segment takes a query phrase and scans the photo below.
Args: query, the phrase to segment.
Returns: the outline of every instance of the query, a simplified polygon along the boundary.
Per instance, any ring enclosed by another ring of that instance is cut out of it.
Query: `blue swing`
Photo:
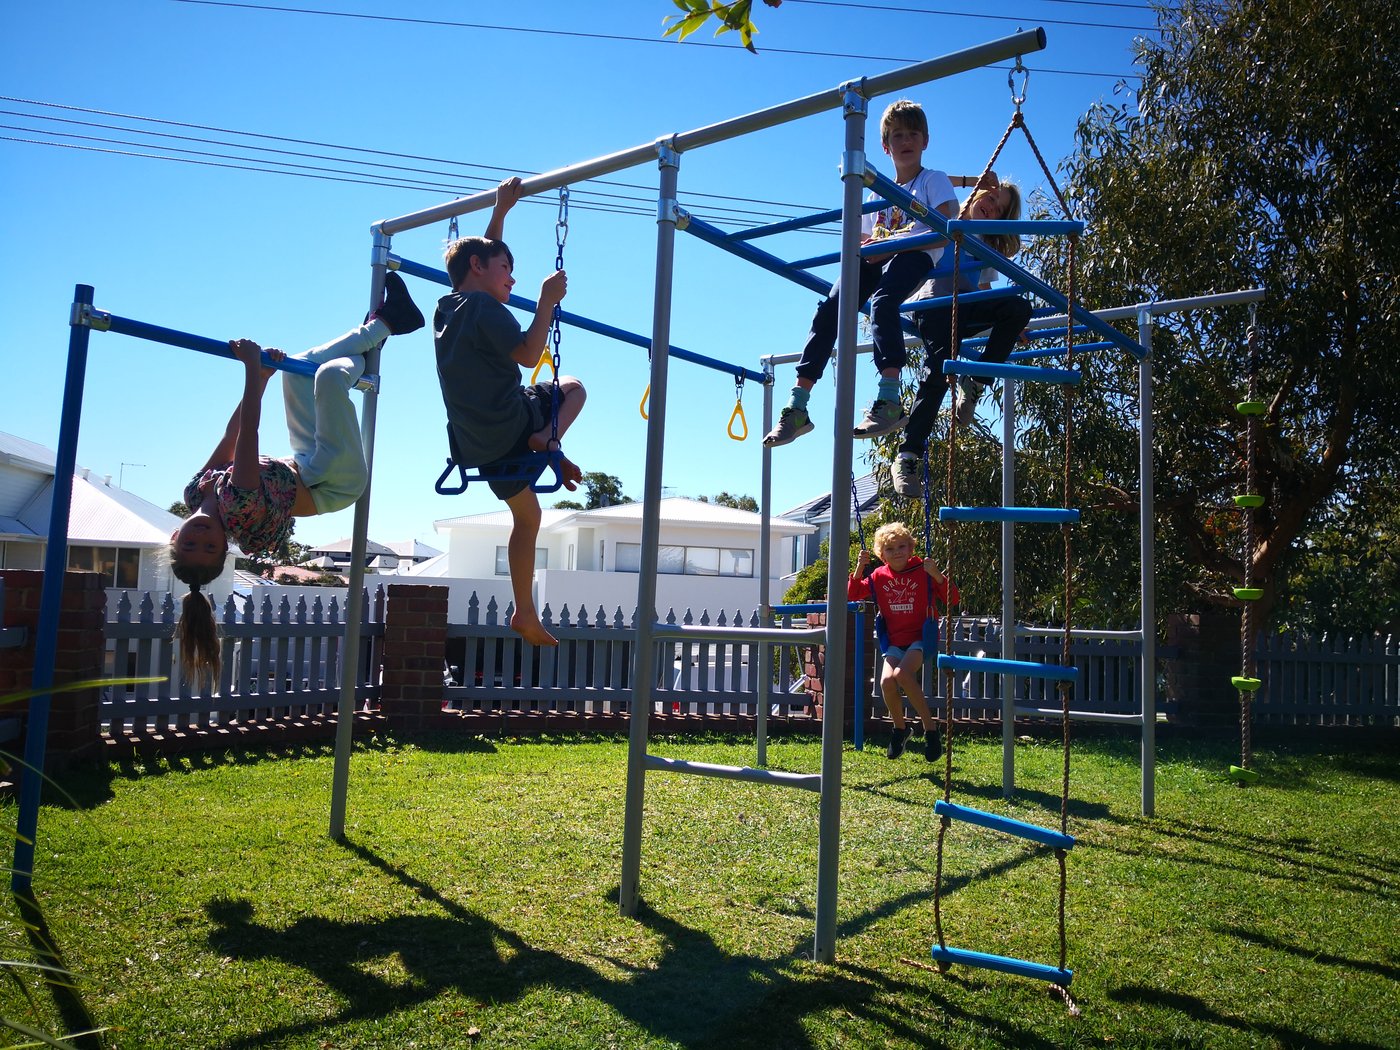
[[[555,493],[564,486],[562,449],[556,448],[543,452],[528,452],[519,457],[500,461],[487,467],[469,467],[462,463],[451,424],[447,426],[449,451],[446,467],[435,483],[435,491],[444,495],[457,495],[463,493],[472,481],[526,481],[531,491],[538,493]],[[552,481],[543,479],[547,470],[554,472]],[[456,471],[455,481],[448,480]]]
[[[926,600],[926,618],[922,633],[922,647],[926,661],[930,654],[938,655],[940,641],[940,626],[933,609],[932,579],[924,572]],[[890,647],[888,629],[883,613],[877,612],[874,618],[874,623],[877,642],[881,656],[884,657]]]

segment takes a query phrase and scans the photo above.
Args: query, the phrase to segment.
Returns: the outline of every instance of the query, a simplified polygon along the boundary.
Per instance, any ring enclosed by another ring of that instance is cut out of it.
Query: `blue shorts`
[[[884,655],[887,662],[897,666],[901,663],[906,653],[913,651],[923,652],[923,640],[916,640],[906,647],[902,648],[892,645],[887,648]]]
[[[552,418],[553,383],[541,383],[522,388],[528,414],[527,420],[515,443],[507,453],[495,462],[482,465],[479,469],[480,475],[487,479],[492,492],[501,500],[507,500],[530,486],[530,480],[515,478],[498,481],[490,479],[492,474],[517,474],[522,458],[531,453],[528,442],[529,437],[543,428]]]

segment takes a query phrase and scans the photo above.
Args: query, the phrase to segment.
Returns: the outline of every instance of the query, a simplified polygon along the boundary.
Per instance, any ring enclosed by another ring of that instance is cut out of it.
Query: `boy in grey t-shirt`
[[[440,299],[434,318],[434,336],[440,386],[461,465],[480,468],[494,493],[511,509],[513,526],[507,550],[515,609],[510,626],[528,642],[538,646],[558,645],[539,619],[532,597],[535,545],[541,519],[539,500],[526,480],[490,480],[491,472],[505,473],[501,464],[530,451],[548,451],[554,435],[561,438],[580,412],[587,395],[579,379],[560,375],[557,428],[553,427],[551,383],[522,387],[520,366],[535,366],[546,346],[553,310],[567,292],[567,277],[561,269],[543,281],[534,320],[524,331],[506,305],[513,287],[513,255],[501,239],[505,215],[521,196],[521,181],[513,176],[499,184],[496,203],[484,237],[460,238],[448,247],[445,260],[454,291]],[[583,474],[569,459],[562,459],[561,473],[566,489],[575,490]]]

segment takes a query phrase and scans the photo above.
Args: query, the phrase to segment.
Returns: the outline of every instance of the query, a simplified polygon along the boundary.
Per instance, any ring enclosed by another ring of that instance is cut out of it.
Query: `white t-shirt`
[[[923,168],[907,183],[898,183],[900,187],[932,211],[949,202],[957,204],[956,196],[950,180],[944,172]],[[892,232],[912,222],[913,227],[899,236],[934,232],[931,227],[911,215],[906,215],[903,209],[893,204],[862,216],[862,230],[865,237],[870,238],[877,224]],[[943,251],[943,246],[926,249],[931,263],[936,263]],[[878,193],[872,193],[867,200],[883,199]]]

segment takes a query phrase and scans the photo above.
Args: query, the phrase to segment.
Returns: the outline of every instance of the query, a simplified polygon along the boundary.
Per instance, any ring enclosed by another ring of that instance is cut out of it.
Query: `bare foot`
[[[576,491],[582,479],[582,473],[580,468],[570,460],[563,457],[560,466],[560,472],[565,488],[570,491]]]
[[[511,618],[510,627],[519,634],[527,643],[539,647],[557,646],[559,641],[544,628],[537,616],[527,615],[517,611]]]

